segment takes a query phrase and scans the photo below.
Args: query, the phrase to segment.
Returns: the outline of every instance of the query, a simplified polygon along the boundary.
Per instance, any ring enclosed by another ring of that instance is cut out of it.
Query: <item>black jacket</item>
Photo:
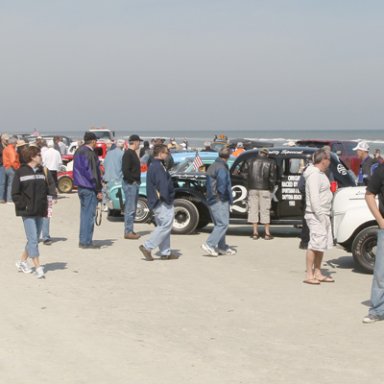
[[[123,179],[129,184],[136,183],[140,184],[141,180],[141,165],[140,160],[135,151],[129,148],[124,152],[122,159],[122,167]]]
[[[266,190],[273,191],[276,181],[276,164],[274,160],[267,157],[262,156],[258,156],[248,162],[247,173],[248,189],[259,190]]]
[[[155,208],[161,201],[169,205],[173,204],[175,195],[173,183],[172,179],[170,175],[165,168],[162,162],[158,159],[154,158],[149,167],[147,174],[146,183],[147,197],[148,205],[151,210]]]
[[[18,216],[35,217],[45,217],[47,214],[48,203],[47,202],[47,194],[56,197],[56,192],[55,183],[49,171],[47,169],[47,178],[46,176],[43,167],[38,167],[36,171],[26,164],[20,167],[15,173],[12,188],[12,198],[15,204],[16,214]]]

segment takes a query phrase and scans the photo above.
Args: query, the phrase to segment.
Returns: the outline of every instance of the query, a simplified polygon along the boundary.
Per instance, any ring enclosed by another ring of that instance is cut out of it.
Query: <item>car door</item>
[[[278,219],[299,217],[303,215],[302,195],[298,188],[298,182],[309,160],[306,156],[298,154],[296,155],[285,156],[281,158],[281,175],[278,180],[272,201],[272,208]]]
[[[248,207],[247,196],[248,196],[246,176],[247,168],[247,161],[250,157],[243,157],[236,159],[230,170],[232,187],[233,201],[233,205],[231,206],[230,213],[231,218],[247,218]]]

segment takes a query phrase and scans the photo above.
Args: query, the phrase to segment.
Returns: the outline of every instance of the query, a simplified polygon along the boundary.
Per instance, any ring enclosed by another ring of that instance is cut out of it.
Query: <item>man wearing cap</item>
[[[369,155],[369,146],[367,142],[365,141],[360,141],[357,145],[353,150],[357,152],[357,156],[361,161],[360,168],[358,176],[358,185],[360,186],[364,186],[368,184],[369,179],[371,175],[371,169],[373,164],[373,160]]]
[[[140,146],[140,142],[142,141],[138,135],[134,134],[129,137],[129,145],[122,158],[122,165],[123,183],[122,185],[125,197],[124,220],[124,239],[136,240],[140,238],[139,234],[135,233],[133,228],[135,219],[139,188],[141,181],[141,163],[137,152]]]
[[[81,206],[80,221],[79,248],[100,248],[94,245],[92,241],[94,228],[94,222],[96,213],[97,201],[102,199],[102,187],[98,156],[94,150],[96,148],[97,138],[93,132],[86,132],[84,135],[84,144],[76,151],[73,162],[73,169],[74,183],[78,188],[78,194]]]
[[[261,148],[257,157],[249,160],[246,166],[246,174],[248,182],[248,222],[253,223],[253,233],[252,238],[255,240],[259,239],[258,226],[259,221],[265,228],[265,234],[264,239],[269,240],[274,239],[270,232],[270,214],[272,194],[276,181],[276,164],[274,160],[269,158],[268,157],[269,152],[267,148]]]
[[[238,156],[245,151],[244,146],[242,142],[238,142],[235,150],[232,154],[232,155],[236,157]]]

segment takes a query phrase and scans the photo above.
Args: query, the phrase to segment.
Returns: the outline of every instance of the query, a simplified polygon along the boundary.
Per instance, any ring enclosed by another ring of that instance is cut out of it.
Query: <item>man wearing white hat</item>
[[[361,161],[360,168],[358,176],[358,185],[360,186],[364,186],[368,184],[368,181],[371,175],[371,169],[373,164],[373,160],[369,155],[369,146],[367,142],[365,141],[360,141],[357,145],[353,150],[357,152],[357,156]]]

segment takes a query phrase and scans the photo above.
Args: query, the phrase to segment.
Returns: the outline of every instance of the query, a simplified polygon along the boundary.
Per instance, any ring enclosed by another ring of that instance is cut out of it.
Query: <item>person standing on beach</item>
[[[250,160],[247,164],[248,196],[248,204],[249,208],[248,213],[248,222],[253,224],[253,233],[252,238],[255,240],[259,239],[258,226],[259,222],[264,225],[265,231],[264,240],[272,240],[273,238],[270,232],[270,213],[272,196],[272,192],[275,186],[276,180],[276,162],[268,157],[269,152],[267,148],[261,148],[257,157]]]
[[[33,146],[24,149],[23,153],[26,163],[19,168],[15,173],[12,188],[12,197],[15,204],[16,215],[22,217],[27,241],[26,247],[21,256],[20,261],[16,262],[17,269],[21,272],[28,273],[32,272],[27,260],[30,257],[35,268],[35,273],[38,278],[44,278],[44,271],[42,266],[40,265],[38,245],[43,219],[47,215],[48,205],[48,196],[56,196],[56,189],[52,179],[50,184],[43,170],[40,148]]]
[[[122,158],[122,163],[123,183],[122,185],[125,197],[124,218],[124,239],[136,240],[140,238],[140,235],[134,232],[134,222],[136,213],[139,189],[141,181],[141,163],[137,152],[142,141],[138,135],[134,134],[129,137],[129,145]]]
[[[307,284],[318,285],[322,282],[334,282],[333,278],[323,275],[321,271],[321,264],[325,250],[331,249],[333,245],[333,238],[330,217],[332,200],[333,196],[330,187],[330,182],[326,172],[329,167],[331,160],[329,151],[322,148],[316,151],[313,156],[313,163],[304,171],[306,202],[305,219],[309,228],[310,234],[310,239],[307,247],[306,260],[306,278],[303,282]]]
[[[79,247],[84,249],[91,248],[101,248],[92,242],[96,212],[97,202],[102,199],[102,189],[101,176],[99,166],[99,159],[94,149],[96,148],[97,138],[93,132],[86,132],[84,135],[84,144],[75,152],[73,163],[73,169],[74,183],[78,188],[78,194],[81,206],[80,217]]]
[[[357,152],[357,155],[361,161],[360,167],[358,175],[358,179],[357,181],[359,186],[366,186],[368,183],[372,170],[373,160],[369,155],[369,146],[367,142],[365,141],[360,141],[357,145],[353,150]]]
[[[225,237],[229,224],[229,218],[230,206],[233,202],[230,174],[227,162],[231,154],[229,148],[222,148],[219,152],[219,156],[212,165],[208,168],[206,181],[207,197],[207,202],[209,206],[210,212],[214,227],[206,242],[202,244],[201,248],[210,256],[226,255],[236,255],[236,250],[227,246]]]
[[[365,199],[369,209],[376,220],[379,227],[377,235],[377,243],[373,277],[371,291],[371,306],[369,310],[368,315],[363,318],[363,323],[371,323],[384,320],[384,165],[382,164],[377,167],[369,181],[366,191]],[[377,205],[376,200],[376,196],[378,196],[379,202],[379,208]]]
[[[157,144],[154,148],[153,153],[154,157],[149,167],[147,174],[146,187],[147,191],[148,205],[153,212],[156,225],[155,229],[147,240],[139,248],[143,255],[146,261],[150,261],[154,260],[151,253],[153,249],[159,247],[160,255],[161,260],[177,259],[179,257],[173,253],[170,246],[170,236],[173,224],[174,216],[174,189],[171,177],[164,165],[164,161],[167,157],[169,151],[166,145],[162,144]]]
[[[9,137],[7,134],[3,133],[0,137],[1,137],[0,146],[0,203],[5,203],[5,198],[6,200],[5,193],[6,190],[5,185],[6,178],[5,173],[5,169],[3,163],[3,151],[7,145]]]
[[[12,203],[12,186],[14,175],[16,170],[20,168],[19,156],[16,150],[16,146],[17,140],[15,137],[10,137],[8,141],[8,145],[6,147],[3,151],[3,165],[5,169],[5,178],[6,200],[8,203]]]

